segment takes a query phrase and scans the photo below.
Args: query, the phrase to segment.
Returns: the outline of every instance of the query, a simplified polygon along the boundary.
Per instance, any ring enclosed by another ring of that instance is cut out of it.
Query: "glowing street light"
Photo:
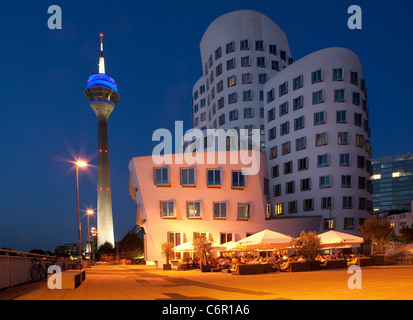
[[[78,169],[80,167],[86,167],[87,165],[88,164],[84,161],[79,160],[75,162],[76,172],[76,178],[77,198],[77,205],[78,225],[78,248],[79,252],[78,253],[79,269],[81,269],[82,262],[81,247],[81,227],[80,218],[79,199],[79,188]]]
[[[87,240],[88,250],[90,250],[89,253],[91,252],[91,243],[90,245],[91,231],[89,225],[89,216],[95,213],[94,212],[94,211],[90,209],[88,209],[86,213],[87,213],[87,238],[88,236]]]

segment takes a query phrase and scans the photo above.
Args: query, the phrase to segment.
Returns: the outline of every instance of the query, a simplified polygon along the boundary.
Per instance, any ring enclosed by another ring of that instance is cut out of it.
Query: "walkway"
[[[382,266],[366,267],[362,269],[362,289],[349,289],[347,283],[351,275],[347,273],[347,269],[292,273],[274,273],[270,274],[237,276],[221,273],[202,273],[196,270],[186,271],[165,271],[146,266],[97,266],[86,269],[86,280],[75,290],[49,290],[45,282],[28,290],[22,290],[21,294],[10,295],[10,299],[21,300],[187,300],[191,299],[202,300],[212,299],[225,300],[256,300],[279,299],[310,300],[385,300],[390,299],[413,300],[413,265],[395,265],[393,266]]]

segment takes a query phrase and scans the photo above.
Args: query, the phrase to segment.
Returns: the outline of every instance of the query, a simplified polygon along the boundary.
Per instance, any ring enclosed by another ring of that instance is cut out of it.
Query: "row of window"
[[[360,176],[358,178],[358,190],[366,189],[371,193],[372,187],[371,181],[364,177]],[[332,184],[332,177],[329,175],[319,177],[319,189],[331,188]],[[308,178],[300,179],[299,185],[300,187],[300,192],[306,191],[310,191],[312,188],[312,180],[309,176]],[[353,179],[352,175],[341,175],[341,188],[351,188],[353,185]],[[294,180],[285,183],[284,194],[292,194],[296,192],[296,184]],[[273,197],[277,197],[282,195],[282,184],[277,184],[273,186]]]
[[[370,140],[365,139],[363,135],[355,134],[355,145],[360,148],[365,148],[368,153],[370,152]],[[315,134],[315,146],[319,147],[328,145],[328,133],[326,132]],[[303,136],[295,140],[295,151],[305,150],[307,146],[307,137]],[[337,145],[348,145],[349,143],[348,132],[338,132]],[[291,153],[292,149],[292,144],[290,140],[281,144],[281,155],[286,155]],[[269,158],[272,159],[276,158],[278,155],[278,146],[275,146],[269,149]],[[268,140],[272,140],[275,139],[275,127],[268,130]],[[281,125],[281,130],[285,129]]]
[[[363,79],[359,80],[359,76],[357,72],[351,71],[350,74],[350,83],[357,86],[358,86],[360,82],[360,87],[362,91],[366,92],[365,83]],[[324,81],[324,70],[320,69],[311,73],[311,83],[316,84]],[[338,69],[332,69],[332,81],[344,81],[344,71],[343,67]],[[293,91],[303,88],[304,84],[303,75],[300,75],[292,80],[293,87]],[[278,86],[278,96],[281,97],[287,94],[289,91],[288,80]],[[274,88],[267,92],[267,97],[270,97],[269,101],[275,100],[275,90]]]
[[[250,41],[249,39],[244,39],[239,42],[240,51],[246,51],[251,50],[253,45],[256,51],[264,52],[266,49],[266,43],[262,40],[256,40],[255,43]],[[207,62],[206,62],[204,67],[205,75],[207,75],[215,60],[215,61],[219,60],[222,56],[223,51],[221,46],[215,50],[214,56],[214,60],[212,53],[209,57]],[[231,41],[225,45],[225,53],[228,54],[234,53],[236,50],[236,45],[235,41]],[[279,52],[281,60],[286,61],[290,64],[294,61],[292,58],[287,57],[286,51],[280,50]],[[277,56],[278,53],[276,44],[268,44],[268,52],[272,55]]]
[[[187,201],[186,204],[186,216],[188,219],[195,218],[202,218],[204,215],[204,211],[202,205],[202,201]],[[175,200],[168,200],[166,201],[160,201],[160,213],[162,218],[177,218],[177,209]],[[229,203],[226,201],[220,201],[216,202],[212,202],[212,206],[213,210],[212,215],[214,219],[227,219],[229,214]],[[242,220],[251,218],[251,211],[252,207],[251,203],[237,203],[237,219]]]
[[[189,168],[180,168],[180,184],[183,186],[193,186],[197,185],[197,167],[191,167]],[[154,168],[154,181],[155,185],[160,186],[171,186],[170,169],[169,165],[164,167]],[[213,169],[206,169],[206,185],[213,187],[222,186],[223,182],[223,172],[222,168],[217,168]],[[231,171],[231,187],[236,188],[241,188],[246,187],[246,177],[241,170]]]
[[[275,205],[275,216],[281,215],[287,212],[291,214],[299,212],[297,200],[286,203],[288,204],[286,208],[283,203],[279,203]],[[334,208],[333,197],[322,197],[320,203],[320,210],[333,210]],[[358,199],[358,210],[366,210],[370,212],[372,207],[372,202],[366,198],[360,197]],[[342,209],[355,209],[354,197],[350,196],[342,196]],[[314,199],[312,198],[302,200],[302,210],[305,212],[314,211]]]
[[[363,156],[357,155],[357,168],[361,169],[365,169],[369,174],[371,171],[371,162]],[[351,159],[351,155],[348,153],[340,153],[338,156],[340,166],[352,166]],[[297,159],[297,171],[304,171],[309,169],[309,158],[307,157]],[[283,163],[283,171],[284,175],[293,173],[293,160]],[[279,165],[275,165],[271,167],[271,178],[275,178],[279,176]],[[324,157],[318,159],[317,164],[325,164],[320,161],[325,161]],[[329,161],[328,158],[326,161]]]

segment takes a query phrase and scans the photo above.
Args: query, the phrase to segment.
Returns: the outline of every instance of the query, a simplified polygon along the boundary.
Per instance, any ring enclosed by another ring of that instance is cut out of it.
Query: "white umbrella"
[[[332,249],[333,247],[337,248],[350,247],[354,245],[359,245],[363,243],[364,239],[360,237],[345,233],[340,232],[333,230],[331,230],[319,235],[320,240],[323,247]]]
[[[334,247],[350,245],[360,244],[364,242],[363,238],[349,234],[344,233],[332,230],[329,231],[319,235],[319,237],[323,246],[329,247],[334,246]]]
[[[268,256],[268,250],[285,248],[290,246],[293,239],[292,237],[273,231],[266,229],[262,231],[245,238],[237,242],[234,248],[240,250],[240,249],[249,250],[266,250]]]
[[[186,242],[177,246],[173,247],[173,250],[176,252],[195,252],[196,250],[195,251],[192,241],[193,240]],[[226,249],[225,244],[223,244],[221,245],[215,242],[213,242],[212,245],[212,250],[219,251],[225,251]]]

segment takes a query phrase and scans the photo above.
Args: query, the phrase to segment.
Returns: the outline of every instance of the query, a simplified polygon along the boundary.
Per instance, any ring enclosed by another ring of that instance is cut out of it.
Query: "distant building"
[[[411,203],[413,200],[413,155],[408,153],[404,155],[382,157],[372,160],[372,174],[371,179],[373,187],[372,201],[374,213],[395,210],[405,210],[410,211]]]

